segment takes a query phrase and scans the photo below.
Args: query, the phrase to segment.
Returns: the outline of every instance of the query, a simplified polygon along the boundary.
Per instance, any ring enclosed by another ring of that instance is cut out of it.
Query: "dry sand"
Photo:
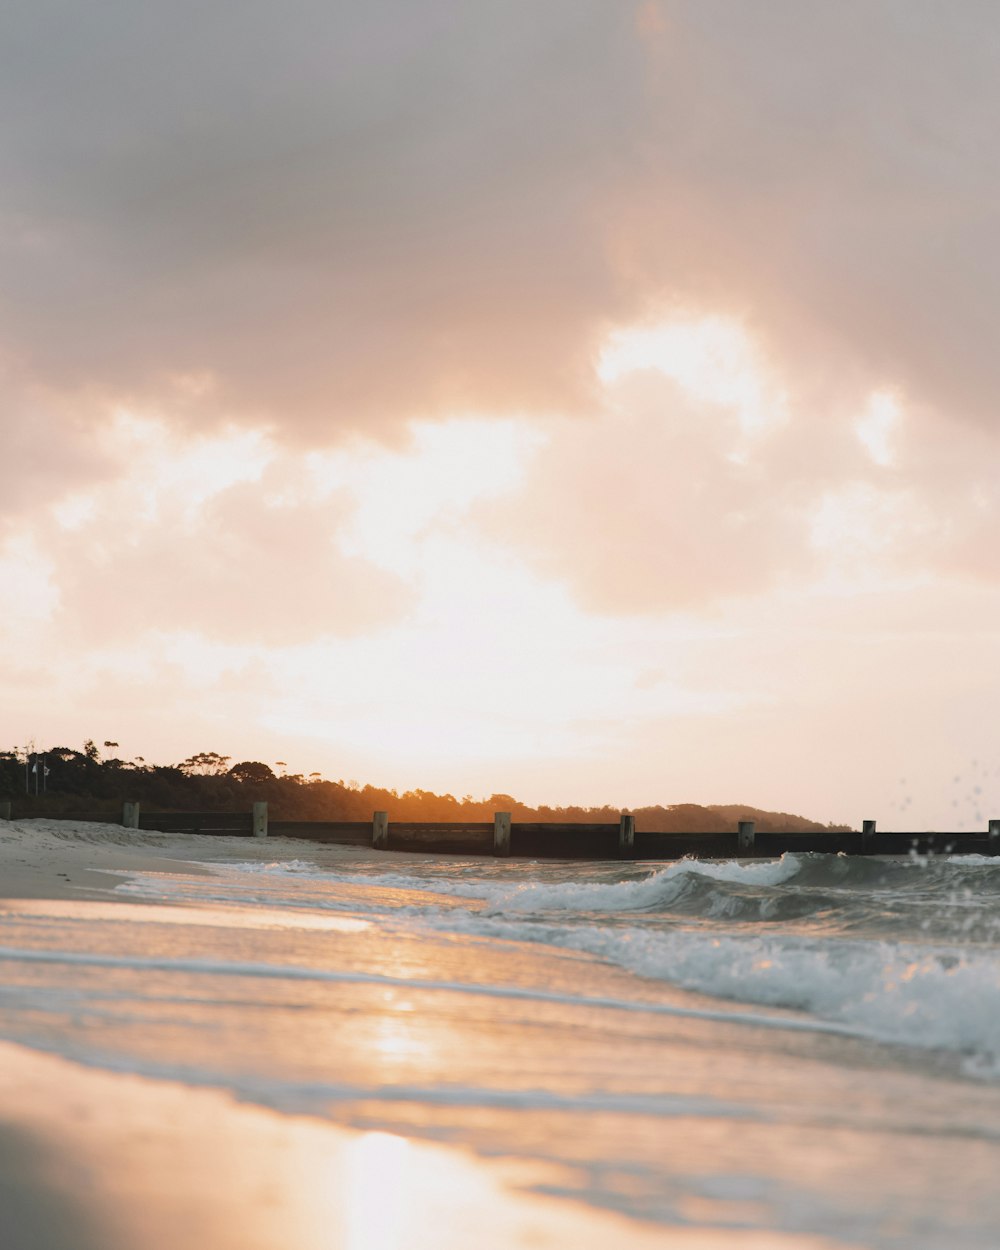
[[[288,840],[189,836],[123,829],[120,825],[46,820],[0,821],[0,898],[107,899],[121,879],[135,872],[208,873],[198,862],[231,859],[265,861],[301,852],[301,845]]]

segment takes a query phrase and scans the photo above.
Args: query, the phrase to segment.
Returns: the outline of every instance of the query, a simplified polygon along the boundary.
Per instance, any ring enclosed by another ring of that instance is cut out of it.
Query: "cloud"
[[[789,710],[807,706],[841,764],[822,775],[850,774],[851,726],[892,658],[903,712],[879,706],[885,740],[920,718],[922,689],[932,694],[922,761],[981,731],[996,583],[998,358],[994,344],[1000,261],[994,238],[1000,171],[993,160],[1000,9],[981,0],[957,6],[901,0],[735,4],[730,0],[523,0],[242,3],[106,4],[92,12],[63,0],[8,4],[0,44],[0,291],[0,569],[13,589],[2,621],[11,715],[28,725],[41,707],[69,707],[82,737],[102,699],[140,731],[150,721],[134,690],[176,711],[177,753],[190,753],[187,725],[252,725],[240,750],[252,758],[266,703],[273,735],[307,733],[347,757],[356,718],[365,716],[365,768],[382,767],[386,705],[398,704],[401,768],[437,697],[441,711],[419,766],[481,751],[483,786],[495,787],[497,752],[525,742],[516,766],[540,778],[560,750],[574,762],[564,785],[619,783],[631,761],[659,786],[664,755],[711,800],[720,720],[746,786],[769,765],[746,751],[747,732],[817,754]],[[698,353],[697,329],[706,320],[740,327],[751,354]],[[967,723],[947,720],[954,648],[966,653]],[[640,328],[683,327],[666,345],[654,334],[632,363],[614,352]],[[823,705],[844,699],[834,735]],[[875,645],[874,617],[895,624]]]
[[[775,565],[793,557],[794,517],[783,513],[784,491],[760,476],[755,467],[734,462],[728,454],[740,438],[732,413],[696,404],[669,381],[646,374],[618,389],[622,405],[612,414],[582,422],[558,424],[517,506],[483,520],[490,533],[513,542],[552,577],[570,581],[589,607],[620,614],[692,606],[714,597],[752,592],[770,580]]]
[[[22,517],[77,489],[82,482],[97,483],[113,477],[114,463],[94,441],[95,406],[86,396],[77,396],[73,402],[43,386],[31,384],[13,369],[5,371],[0,363],[0,537]]]
[[[517,497],[502,509],[476,508],[475,519],[489,539],[508,545],[546,576],[564,584],[591,611],[618,616],[686,611],[718,612],[726,602],[777,592],[854,594],[957,578],[1000,585],[994,553],[1000,490],[991,479],[995,435],[972,424],[957,438],[952,424],[928,406],[908,406],[880,391],[816,411],[755,353],[753,340],[732,323],[711,321],[622,328],[612,336],[602,372],[606,379],[605,411],[585,418],[552,420]]]
[[[943,5],[915,5],[902,0],[824,5],[775,0],[764,13],[754,6],[699,0],[661,5],[670,27],[656,42],[654,139],[646,152],[649,180],[662,194],[638,196],[623,228],[632,250],[633,270],[651,283],[655,275],[680,298],[698,299],[753,316],[790,373],[823,374],[829,392],[845,369],[861,373],[865,386],[894,385],[949,416],[993,425],[998,378],[992,326],[1000,292],[1000,260],[991,239],[1000,172],[988,154],[1000,87],[994,64],[1000,17],[994,6],[974,1],[957,13]]]
[[[290,448],[237,424],[195,435],[179,431],[159,416],[121,411],[93,430],[93,442],[108,465],[107,479],[43,504],[14,524],[0,562],[19,583],[18,608],[27,632],[49,618],[59,645],[80,650],[107,646],[182,631],[231,646],[288,647],[319,639],[381,634],[413,614],[421,586],[435,577],[444,596],[453,593],[454,557],[446,550],[476,505],[514,492],[540,439],[528,422],[459,420],[410,426],[400,447],[392,450],[372,440],[356,440],[350,447],[316,454]]]
[[[90,526],[66,536],[54,552],[59,565],[60,609],[76,641],[94,644],[133,637],[142,632],[186,628],[216,640],[285,645],[322,634],[354,634],[376,630],[405,611],[409,595],[402,582],[362,561],[341,555],[336,546],[336,521],[329,508],[313,506],[269,506],[251,485],[231,486],[200,510],[193,526],[170,516],[147,528],[117,521],[114,533]]]
[[[121,393],[158,387],[170,373],[208,372],[218,383],[216,402],[289,428],[385,420],[473,398],[494,407],[551,402],[585,391],[590,328],[613,301],[613,279],[603,255],[602,188],[622,162],[618,144],[641,110],[640,54],[629,15],[592,0],[457,6],[443,0],[418,7],[395,0],[345,7],[298,0],[280,10],[264,5],[111,6],[87,22],[66,0],[44,0],[8,21],[0,70],[0,107],[12,119],[0,158],[5,188],[0,271],[8,296],[0,336],[38,375],[67,384],[98,382]]]
[[[10,121],[0,151],[5,200],[0,220],[0,344],[34,380],[67,392],[86,386],[131,402],[171,396],[170,419],[189,428],[235,417],[318,444],[352,428],[387,434],[405,418],[444,412],[593,411],[599,400],[592,366],[608,325],[632,323],[654,307],[745,316],[797,389],[830,401],[891,386],[953,418],[992,425],[998,378],[993,341],[1000,272],[992,221],[1000,174],[990,156],[1000,83],[992,62],[1000,14],[983,0],[952,9],[900,0],[823,5],[774,0],[765,12],[719,0],[664,0],[617,6],[586,0],[409,3],[391,0],[350,7],[295,0],[288,5],[109,5],[85,18],[69,0],[41,0],[8,13],[0,59],[0,106]],[[177,378],[203,378],[200,397],[180,401]]]

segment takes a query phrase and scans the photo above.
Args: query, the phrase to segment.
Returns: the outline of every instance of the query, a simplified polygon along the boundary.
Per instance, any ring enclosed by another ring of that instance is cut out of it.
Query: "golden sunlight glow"
[[[721,316],[694,320],[677,320],[644,327],[626,327],[611,334],[596,366],[599,378],[607,387],[631,372],[653,369],[672,379],[693,398],[735,410],[744,435],[760,434],[788,420],[788,398],[770,375],[752,338],[738,322]]]
[[[104,438],[123,465],[120,479],[93,494],[91,506],[67,509],[63,516],[93,552],[139,541],[170,513],[194,537],[214,499],[241,483],[258,482],[261,509],[312,508],[309,524],[327,525],[331,549],[398,577],[405,610],[388,601],[384,625],[356,635],[338,633],[336,621],[316,620],[313,640],[276,647],[251,640],[218,638],[176,621],[147,622],[156,650],[145,641],[90,652],[92,680],[167,681],[202,691],[218,686],[220,698],[240,701],[242,689],[258,689],[246,716],[266,734],[312,743],[363,777],[382,770],[390,757],[396,782],[419,785],[428,770],[493,759],[527,757],[572,760],[593,751],[621,715],[622,691],[628,691],[629,717],[655,720],[729,712],[739,699],[732,691],[685,679],[674,634],[706,638],[718,627],[688,619],[676,623],[612,620],[586,612],[563,582],[548,578],[480,522],[515,505],[537,456],[560,431],[520,418],[476,418],[414,422],[402,446],[359,440],[319,453],[277,447],[263,435],[226,430],[177,445],[161,422],[120,409],[105,427]],[[717,327],[675,329],[673,343],[701,344],[695,354],[703,370],[733,334]],[[698,370],[684,374],[692,386]]]
[[[0,547],[0,585],[17,587],[17,593],[8,597],[3,614],[3,639],[5,646],[13,648],[23,645],[51,615],[59,601],[59,592],[53,580],[52,569],[32,535],[14,533]]]
[[[345,1250],[403,1250],[410,1242],[409,1218],[413,1204],[410,1192],[410,1144],[406,1139],[384,1132],[370,1132],[362,1135],[349,1151],[344,1190],[347,1200]]]
[[[79,529],[94,517],[96,510],[96,501],[93,493],[81,492],[61,498],[52,507],[52,514],[60,528],[70,531]]]
[[[839,551],[851,558],[864,554],[885,550],[891,543],[900,523],[900,514],[904,502],[898,496],[879,491],[867,483],[855,482],[846,488],[825,493],[813,517],[810,534],[813,547],[820,550]]]
[[[167,422],[154,415],[141,414],[120,408],[98,434],[102,451],[125,467],[115,504],[131,518],[149,522],[157,520],[163,504],[192,517],[206,500],[239,482],[258,480],[274,453],[267,437],[262,431],[224,428],[219,433],[192,437],[171,430]]]
[[[855,432],[874,463],[883,467],[891,467],[895,462],[895,451],[891,441],[900,423],[902,411],[898,398],[892,391],[880,390],[872,393],[866,408],[855,424]]]
[[[549,489],[551,475],[565,473],[583,495],[608,489],[607,455],[625,415],[636,438],[650,433],[648,467],[637,463],[630,486],[647,501],[648,524],[616,535],[624,559],[647,560],[678,524],[655,474],[664,377],[679,389],[679,417],[690,424],[694,468],[710,486],[720,458],[760,457],[745,480],[780,483],[783,443],[763,439],[790,416],[790,400],[747,329],[720,317],[621,327],[608,336],[598,362],[608,409],[595,418],[474,416],[412,422],[396,443],[356,437],[319,452],[280,443],[264,432],[217,426],[202,436],[173,431],[159,416],[121,408],[107,414],[97,441],[117,473],[47,504],[46,530],[23,527],[0,550],[0,573],[20,590],[0,626],[0,640],[12,655],[43,640],[50,689],[74,692],[82,738],[97,700],[114,707],[115,739],[129,734],[134,688],[148,686],[180,712],[168,746],[137,744],[136,750],[189,754],[191,736],[261,759],[292,754],[327,773],[411,788],[505,790],[536,801],[600,800],[639,777],[651,802],[670,780],[635,744],[663,741],[689,795],[712,772],[711,758],[675,739],[681,725],[693,726],[692,743],[771,705],[783,670],[760,677],[753,633],[745,624],[746,600],[738,618],[670,608],[670,598],[634,614],[594,608],[573,580],[574,548],[533,559],[533,532],[569,498]],[[798,540],[809,594],[850,597],[870,589],[918,586],[934,508],[913,482],[879,477],[870,466],[894,464],[903,408],[893,391],[878,390],[849,430],[865,466],[835,467],[808,495],[810,511]],[[306,577],[333,589],[310,614],[311,630],[269,636],[171,615],[169,602],[145,613],[135,637],[97,636],[83,655],[51,643],[73,605],[58,576],[84,550],[97,586],[165,532],[178,550],[191,549],[193,593],[203,594],[232,551],[233,586],[264,577],[293,605]],[[376,569],[371,613],[360,629],[338,618],[338,603],[350,598],[352,571]],[[582,511],[571,532],[583,546],[604,541],[600,507]],[[282,544],[266,568],[251,567],[274,517]],[[409,1046],[405,1031],[389,1025],[375,1042],[389,1059]],[[35,675],[19,696],[30,727],[39,699]],[[293,559],[296,532],[317,539],[303,559]],[[198,543],[210,528],[218,543],[198,566]],[[516,525],[523,504],[531,524]],[[733,551],[746,540],[736,525]]]
[[[410,445],[399,451],[376,446],[309,455],[307,465],[313,488],[322,495],[336,489],[347,489],[356,500],[352,518],[340,535],[340,546],[345,554],[359,556],[404,576],[416,572],[415,562],[421,541],[430,529],[456,527],[462,513],[472,505],[512,491],[522,482],[531,455],[545,443],[545,436],[525,420],[454,419],[438,422],[413,422]]]
[[[867,482],[855,481],[842,487],[824,492],[812,516],[809,532],[810,547],[826,562],[826,590],[845,594],[868,588],[887,587],[890,565],[895,565],[893,584],[911,584],[918,574],[907,569],[906,557],[919,548],[935,530],[933,517],[910,490],[881,490]]]
[[[402,1062],[427,1049],[425,1043],[416,1039],[413,1028],[407,1016],[413,1007],[408,1003],[396,1001],[397,995],[390,991],[387,995],[386,1009],[374,1016],[370,1026],[369,1047],[385,1079],[391,1080],[393,1073],[399,1071]]]

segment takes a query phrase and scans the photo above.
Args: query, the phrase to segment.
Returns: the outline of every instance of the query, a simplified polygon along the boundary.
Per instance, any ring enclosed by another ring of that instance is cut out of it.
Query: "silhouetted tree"
[[[202,752],[192,756],[178,764],[177,768],[182,772],[191,775],[221,775],[226,773],[226,767],[231,757],[222,756],[215,752]]]
[[[253,783],[259,783],[276,780],[275,774],[267,764],[257,761],[245,761],[235,765],[228,770],[228,776],[240,782]]]
[[[102,760],[93,740],[86,740],[82,751],[60,746],[43,751],[50,768],[47,795],[26,795],[24,754],[15,750],[0,752],[0,796],[26,805],[37,814],[116,819],[123,799],[138,800],[145,811],[232,811],[246,808],[251,800],[266,799],[273,820],[370,820],[373,810],[388,810],[391,820],[458,821],[490,821],[495,810],[511,810],[515,820],[575,823],[617,823],[619,807],[529,807],[508,794],[496,793],[482,800],[416,789],[399,794],[396,790],[348,781],[326,781],[317,774],[277,776],[266,763],[245,760],[228,768],[229,758],[214,752],[199,752],[176,766],[149,765],[138,756],[132,765],[117,759]],[[709,806],[678,804],[634,809],[637,830],[732,832],[738,820],[756,820],[758,829],[811,830],[848,828],[820,824],[791,814],[766,812],[744,805]]]

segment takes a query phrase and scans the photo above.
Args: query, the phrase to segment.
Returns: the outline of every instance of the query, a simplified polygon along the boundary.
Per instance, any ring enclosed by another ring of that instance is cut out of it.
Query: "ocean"
[[[198,839],[198,870],[120,872],[108,901],[34,900],[0,906],[0,1038],[93,1068],[225,1092],[237,1101],[392,1141],[439,1142],[475,1158],[523,1161],[522,1187],[559,1203],[618,1217],[665,1246],[840,1246],[890,1250],[996,1250],[1000,1233],[1000,862],[978,856],[889,859],[787,854],[776,861],[592,863],[467,860],[378,853],[284,841],[252,848],[241,839]],[[77,832],[77,839],[122,840],[123,834]]]

